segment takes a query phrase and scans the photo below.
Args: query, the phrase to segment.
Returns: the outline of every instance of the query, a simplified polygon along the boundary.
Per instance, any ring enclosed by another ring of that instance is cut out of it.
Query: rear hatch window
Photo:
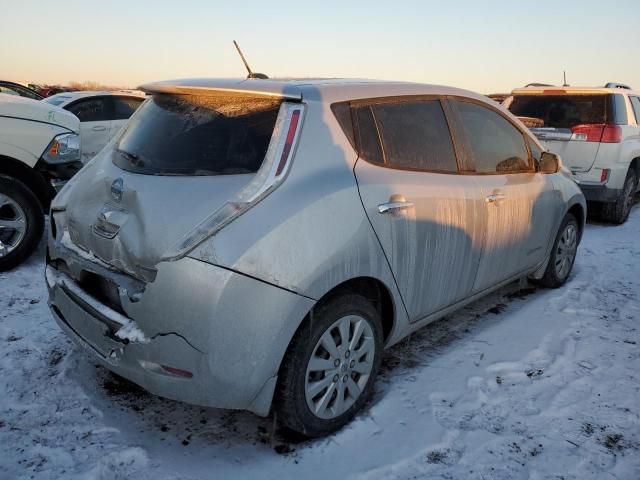
[[[208,176],[255,173],[261,166],[271,139],[282,99],[262,96],[240,95],[188,95],[156,94],[138,110],[131,119],[117,143],[114,163],[122,169],[135,173],[154,175]]]
[[[606,123],[607,117],[606,99],[608,95],[515,95],[509,108],[512,113],[523,120],[529,127],[541,127],[567,129],[580,124],[601,124]]]

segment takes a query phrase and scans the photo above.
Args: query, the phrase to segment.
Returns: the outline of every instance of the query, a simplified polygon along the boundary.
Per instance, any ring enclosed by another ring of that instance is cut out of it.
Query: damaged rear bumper
[[[192,346],[183,338],[176,333],[159,334],[151,338],[146,337],[133,321],[121,322],[125,317],[103,305],[99,304],[87,294],[83,294],[70,277],[53,272],[51,266],[47,266],[47,282],[49,290],[49,305],[54,318],[62,330],[77,344],[92,355],[103,366],[128,379],[157,395],[198,405],[212,405],[212,396],[206,381],[206,355]],[[190,372],[190,376],[172,374],[161,367],[166,366],[185,372]]]
[[[91,261],[90,255],[80,255],[50,237],[47,259],[46,279],[49,290],[49,304],[56,322],[75,342],[91,354],[100,364],[159,396],[198,405],[222,408],[249,410],[259,415],[267,415],[270,409],[279,367],[289,342],[301,321],[314,304],[314,300],[229,270],[186,257],[178,261],[160,263],[155,281],[144,284],[98,261]],[[118,287],[109,299],[100,295],[86,285],[87,275],[101,278]]]

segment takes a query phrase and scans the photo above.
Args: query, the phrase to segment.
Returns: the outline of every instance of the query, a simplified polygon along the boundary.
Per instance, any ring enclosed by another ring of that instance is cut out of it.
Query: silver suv
[[[602,202],[602,214],[606,220],[618,224],[624,223],[628,217],[638,187],[640,172],[640,95],[623,84],[609,83],[603,87],[558,87],[536,84],[529,87],[514,90],[504,105],[528,126],[545,147],[561,156],[565,165],[571,170],[589,202]]]
[[[355,81],[186,80],[151,84],[142,88],[153,96],[142,105],[121,133],[62,190],[52,205],[46,271],[51,310],[60,327],[104,366],[159,395],[200,405],[247,410],[266,416],[273,406],[284,425],[309,436],[325,435],[347,423],[369,398],[384,350],[418,328],[507,283],[528,276],[554,288],[563,284],[571,272],[587,209],[582,193],[554,154],[544,153],[536,140],[516,118],[487,97],[452,88],[414,84]]]

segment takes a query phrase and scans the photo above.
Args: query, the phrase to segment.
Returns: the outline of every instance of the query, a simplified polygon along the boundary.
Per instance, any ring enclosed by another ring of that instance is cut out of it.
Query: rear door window
[[[456,107],[474,160],[476,173],[514,173],[534,170],[530,165],[528,152],[523,134],[510,122],[500,114],[483,106],[469,102],[456,101],[452,102]]]
[[[144,100],[143,98],[138,98],[118,96],[114,96],[113,100],[114,102],[114,113],[113,120],[124,120],[129,118],[136,110],[140,106]]]
[[[116,146],[117,154],[114,158],[114,163],[123,169],[137,173],[161,175],[216,175],[253,173],[259,169],[264,159],[275,125],[282,99],[247,95],[179,95],[159,94],[154,96],[141,106],[139,113],[130,120]]]
[[[606,122],[606,95],[515,95],[509,107],[510,111],[517,116],[526,118],[531,126],[568,129],[580,124],[601,124]]]
[[[386,102],[354,108],[354,115],[357,125],[358,154],[367,161],[392,168],[449,173],[456,173],[458,168],[450,132],[441,104],[439,100],[413,100],[409,101]]]
[[[396,168],[452,173],[457,172],[457,162],[447,122],[441,104],[439,100],[426,100],[395,103],[386,103],[373,105],[373,112],[379,128],[386,161],[389,166]]]
[[[76,102],[65,108],[75,115],[82,122],[86,122],[107,121],[111,120],[112,103],[109,97],[92,97],[94,98],[83,99]]]

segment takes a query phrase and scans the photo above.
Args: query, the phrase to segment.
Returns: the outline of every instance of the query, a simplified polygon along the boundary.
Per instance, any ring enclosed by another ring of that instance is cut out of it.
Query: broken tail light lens
[[[284,102],[281,106],[264,162],[251,181],[235,196],[199,224],[184,237],[164,256],[163,260],[175,260],[182,257],[205,240],[219,231],[270,193],[285,179],[290,168],[301,129],[302,119],[304,112],[304,104]]]

